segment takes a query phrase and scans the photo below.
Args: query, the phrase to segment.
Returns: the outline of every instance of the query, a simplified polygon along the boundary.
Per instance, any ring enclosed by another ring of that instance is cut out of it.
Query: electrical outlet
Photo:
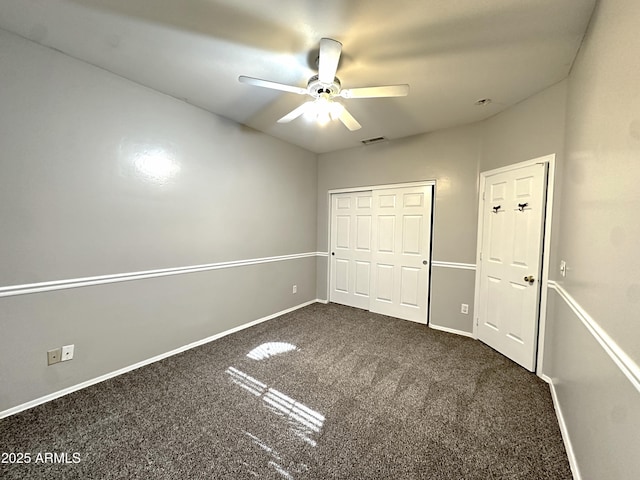
[[[469,305],[467,304],[461,304],[461,308],[460,312],[463,314],[468,314],[469,312]]]
[[[297,292],[297,285],[293,285],[292,290],[292,294],[296,294]]]
[[[48,351],[47,354],[48,365],[52,365],[57,363],[61,361],[62,354],[62,350],[61,348],[57,348]]]
[[[63,346],[61,350],[61,360],[59,361],[67,361],[73,359],[74,351],[74,345],[66,345],[68,346]]]

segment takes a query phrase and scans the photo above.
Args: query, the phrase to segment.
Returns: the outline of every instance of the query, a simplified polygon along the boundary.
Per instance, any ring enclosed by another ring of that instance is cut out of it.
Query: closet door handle
[[[428,263],[428,261],[427,260],[423,260],[422,263],[423,265],[427,265]]]

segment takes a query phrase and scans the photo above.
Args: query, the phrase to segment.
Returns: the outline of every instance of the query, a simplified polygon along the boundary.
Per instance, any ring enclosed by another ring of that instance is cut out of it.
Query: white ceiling
[[[477,121],[488,117],[567,77],[594,7],[595,0],[212,0],[4,0],[0,1],[0,27],[220,115],[318,153],[358,146],[362,139],[380,136],[392,139]],[[345,88],[402,83],[410,84],[410,95],[402,98],[358,99],[343,100],[363,129],[351,133],[337,120],[323,127],[300,118],[289,124],[277,124],[276,120],[306,100],[303,96],[240,84],[236,78],[241,74],[304,87],[309,77],[316,73],[312,67],[321,37],[331,37],[343,43],[342,59],[337,74]],[[494,101],[486,107],[474,106],[476,100],[489,97]]]

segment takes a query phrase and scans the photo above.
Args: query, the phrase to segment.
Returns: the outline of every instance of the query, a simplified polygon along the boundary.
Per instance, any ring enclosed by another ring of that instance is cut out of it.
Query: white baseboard
[[[473,333],[459,330],[437,325],[431,324],[430,322],[429,327],[433,329],[450,333],[468,337],[470,338],[474,338]]]
[[[556,393],[555,386],[552,379],[545,374],[541,374],[540,378],[549,384],[553,403],[562,437],[573,477],[574,480],[582,480],[575,455],[573,449],[569,434]]]
[[[0,412],[0,419],[16,414],[20,412],[48,402],[66,395],[112,378],[172,356],[208,343],[223,337],[296,310],[318,302],[323,303],[322,300],[315,299],[275,313],[244,324],[214,335],[178,348],[106,374],[100,376],[30,401]]]

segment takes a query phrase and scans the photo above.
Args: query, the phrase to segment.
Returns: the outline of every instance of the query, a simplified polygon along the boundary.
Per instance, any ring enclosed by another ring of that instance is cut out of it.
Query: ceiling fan
[[[340,80],[336,77],[336,73],[342,49],[342,43],[329,38],[321,38],[318,61],[318,74],[311,77],[308,81],[306,88],[283,84],[242,75],[238,79],[241,83],[303,95],[308,95],[312,98],[278,120],[278,123],[288,123],[306,113],[310,113],[315,115],[319,123],[324,124],[331,120],[339,119],[351,131],[360,129],[361,125],[346,109],[343,104],[334,100],[337,96],[344,99],[359,98],[397,97],[409,95],[409,85],[405,84],[358,88],[342,89]]]

